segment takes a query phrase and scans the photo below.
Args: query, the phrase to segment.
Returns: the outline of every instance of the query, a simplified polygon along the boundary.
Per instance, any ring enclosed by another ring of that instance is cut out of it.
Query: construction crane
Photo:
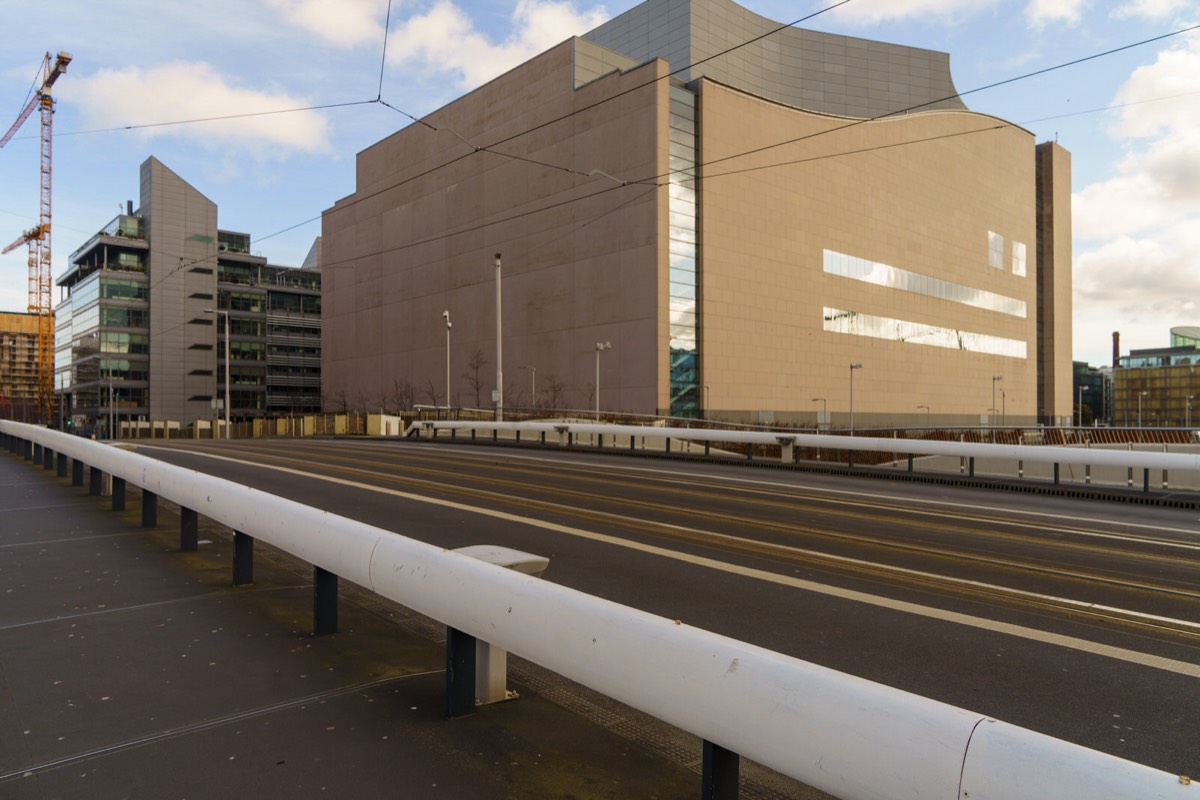
[[[43,60],[41,84],[9,130],[0,140],[0,149],[8,142],[36,108],[40,109],[41,126],[40,141],[40,216],[38,225],[25,232],[1,252],[5,254],[24,244],[29,246],[28,311],[36,315],[38,320],[37,355],[37,394],[39,421],[49,423],[53,391],[53,320],[51,304],[51,197],[52,175],[52,122],[54,103],[51,93],[52,86],[65,71],[73,57],[61,51],[53,62],[48,51]]]

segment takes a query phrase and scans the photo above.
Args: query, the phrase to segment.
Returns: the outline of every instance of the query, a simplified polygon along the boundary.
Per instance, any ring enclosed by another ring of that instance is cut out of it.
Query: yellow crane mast
[[[28,311],[38,317],[37,362],[37,388],[38,410],[41,422],[49,423],[53,392],[53,336],[51,254],[52,119],[55,105],[50,88],[65,71],[72,58],[69,53],[59,52],[54,62],[47,51],[43,60],[42,83],[9,130],[0,140],[0,149],[6,144],[36,108],[40,109],[41,126],[40,141],[40,218],[37,226],[25,232],[1,252],[7,253],[23,244],[29,245]]]

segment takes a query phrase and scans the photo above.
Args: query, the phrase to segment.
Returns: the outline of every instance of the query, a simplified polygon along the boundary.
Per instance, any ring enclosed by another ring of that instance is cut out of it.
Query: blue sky
[[[555,2],[544,0],[393,0],[380,85],[387,0],[209,0],[197,3],[154,0],[58,1],[32,11],[26,2],[0,0],[0,126],[4,131],[24,105],[44,52],[69,51],[75,58],[55,89],[53,261],[55,278],[65,269],[70,253],[115,216],[126,199],[138,203],[138,166],[153,154],[218,204],[221,227],[251,233],[258,249],[274,263],[298,265],[320,231],[319,213],[354,190],[354,155],[410,122],[406,115],[373,101],[379,94],[392,107],[420,117],[523,60],[636,5],[635,0]],[[1171,326],[1200,323],[1200,30],[966,97],[968,107],[1026,126],[1042,141],[1055,139],[1072,153],[1074,237],[1074,356],[1097,365],[1111,362],[1111,332],[1121,330],[1123,349],[1167,346]],[[853,0],[807,23],[807,27],[949,52],[955,84],[961,92],[1200,24],[1200,6],[1193,0]],[[0,247],[37,223],[38,210],[37,115],[0,152]],[[22,248],[0,258],[0,310],[24,310],[27,303],[26,251]],[[742,5],[771,19],[790,22],[830,4],[789,0],[749,0]],[[344,107],[185,125],[134,126],[339,103],[362,103]]]

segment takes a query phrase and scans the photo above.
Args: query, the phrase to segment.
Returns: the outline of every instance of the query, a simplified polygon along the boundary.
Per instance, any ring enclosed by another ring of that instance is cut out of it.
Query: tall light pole
[[[995,440],[995,433],[994,429],[995,425],[995,417],[997,410],[995,401],[996,385],[997,381],[1003,381],[1003,375],[994,375],[992,378],[992,401],[990,413],[990,423],[992,428],[991,435],[991,439],[994,444]]]
[[[1138,412],[1137,425],[1140,429],[1142,426],[1142,398],[1146,396],[1149,393],[1146,391],[1140,391],[1138,397]]]
[[[450,393],[451,373],[450,359],[451,349],[451,330],[452,324],[450,318],[450,311],[444,310],[442,315],[445,321],[446,339],[446,402],[448,414],[451,407],[451,397]]]
[[[704,416],[706,419],[710,418],[710,385],[704,385],[705,398],[704,409]]]
[[[862,368],[862,363],[852,363],[848,366],[850,370],[849,421],[850,436],[854,436],[854,396],[853,392],[854,382],[854,371]]]
[[[532,365],[523,365],[519,368],[528,369],[531,371],[531,407],[536,407],[536,366]]]
[[[1089,387],[1081,385],[1078,392],[1078,427],[1083,428],[1082,419],[1082,396],[1083,392],[1088,391]]]
[[[823,397],[816,398],[812,398],[812,402],[822,402],[822,408],[821,417],[818,423],[818,430],[820,430],[822,423],[828,425],[827,406],[827,400]]]
[[[595,346],[596,353],[595,372],[595,416],[598,421],[600,417],[600,355],[603,350],[611,349],[611,342],[597,342]]]
[[[1188,395],[1186,398],[1186,414],[1185,427],[1189,429],[1191,428],[1190,420],[1190,416],[1191,402],[1195,396],[1193,395]]]
[[[224,379],[225,383],[224,404],[225,427],[224,436],[226,440],[230,439],[230,353],[230,319],[228,310],[209,309],[204,312],[225,316],[225,343],[224,352],[225,358]]]
[[[926,411],[927,422],[926,426],[927,428],[931,427],[930,418],[930,405],[917,405],[917,409],[925,409]]]
[[[501,253],[496,253],[494,257],[495,274],[496,334],[496,380],[497,388],[494,394],[494,398],[496,405],[495,420],[503,421],[503,383],[502,360],[502,324],[501,301],[501,280],[502,270]]]

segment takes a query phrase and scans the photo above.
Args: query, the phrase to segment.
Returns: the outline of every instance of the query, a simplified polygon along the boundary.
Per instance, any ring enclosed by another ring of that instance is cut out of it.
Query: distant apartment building
[[[321,274],[317,268],[295,269],[268,264],[268,259],[251,251],[251,236],[217,227],[217,206],[152,156],[141,167],[140,205],[119,215],[72,254],[69,268],[56,282],[66,296],[55,309],[55,385],[67,415],[102,430],[126,420],[170,420],[185,423],[224,415],[226,336],[229,346],[230,417],[235,421],[273,414],[310,413],[321,408],[320,333]]]
[[[395,383],[417,387],[422,402],[468,406],[492,393],[509,408],[560,408],[804,425],[978,424],[1003,417],[1011,424],[1066,424],[1072,419],[1070,154],[1014,124],[968,109],[956,93],[946,53],[779,25],[727,0],[647,0],[583,36],[565,41],[357,154],[357,189],[323,214],[324,381],[330,396],[381,396]],[[496,387],[498,329],[505,371]]]
[[[0,312],[0,418],[29,422],[40,422],[38,404],[38,317],[34,314],[14,312]]]

